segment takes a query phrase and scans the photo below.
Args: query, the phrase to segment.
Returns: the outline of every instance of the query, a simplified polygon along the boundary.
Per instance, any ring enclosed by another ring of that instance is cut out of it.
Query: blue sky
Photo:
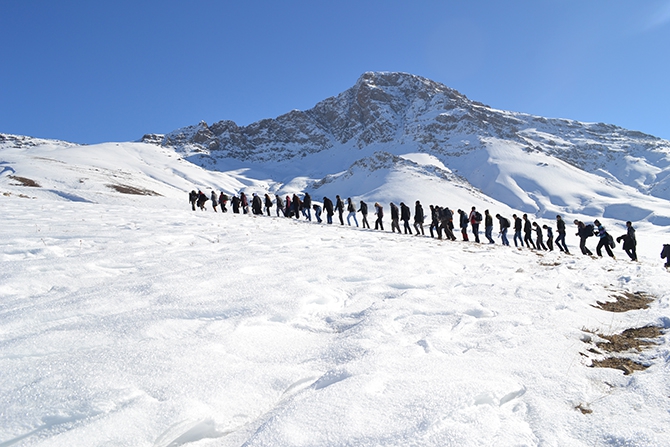
[[[365,71],[402,71],[433,79],[495,108],[584,121],[605,122],[670,139],[670,0],[630,0],[424,1],[316,1],[142,1],[0,0],[0,132],[85,143],[138,140],[144,133],[165,133],[203,120],[210,123],[228,118],[242,125],[297,109],[304,110],[349,88]]]

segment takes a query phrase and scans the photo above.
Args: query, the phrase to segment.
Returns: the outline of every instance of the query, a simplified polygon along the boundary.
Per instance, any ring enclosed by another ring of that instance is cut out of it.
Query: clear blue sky
[[[585,121],[605,122],[670,139],[670,0],[531,0],[449,1],[410,0],[200,1],[150,0],[146,1],[0,0],[0,132],[85,143],[138,140],[144,133],[164,133],[192,124],[230,119],[242,125],[297,109],[304,110],[351,87],[364,71],[400,71],[415,74],[446,84],[471,98],[500,109]]]

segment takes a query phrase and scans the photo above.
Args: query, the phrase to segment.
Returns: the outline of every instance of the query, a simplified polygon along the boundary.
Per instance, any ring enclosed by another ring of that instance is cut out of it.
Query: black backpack
[[[586,236],[586,237],[590,237],[594,235],[594,225],[590,224],[586,224],[588,225],[585,225],[584,232]]]
[[[477,222],[481,222],[483,219],[481,213],[479,211],[475,211],[475,215],[474,215],[476,223]]]
[[[510,221],[506,218],[502,218],[502,227],[505,228],[509,228],[511,224]]]

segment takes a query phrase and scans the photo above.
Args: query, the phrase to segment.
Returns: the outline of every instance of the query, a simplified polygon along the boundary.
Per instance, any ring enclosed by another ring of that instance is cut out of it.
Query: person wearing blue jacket
[[[594,223],[596,227],[597,235],[599,238],[599,242],[596,248],[596,252],[598,256],[602,257],[601,249],[604,247],[610,257],[615,258],[610,246],[610,235],[606,231],[604,227],[599,220],[595,220]]]

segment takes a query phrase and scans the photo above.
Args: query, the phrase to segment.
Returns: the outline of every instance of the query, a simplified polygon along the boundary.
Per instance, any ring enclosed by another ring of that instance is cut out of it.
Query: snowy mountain
[[[547,119],[492,110],[434,82],[404,74],[365,74],[352,89],[311,109],[240,128],[232,123],[192,126],[165,136],[147,135],[143,141],[82,145],[0,133],[0,446],[273,447],[407,446],[454,447],[500,446],[651,447],[670,445],[670,332],[668,274],[659,257],[662,243],[669,243],[670,205],[663,188],[667,181],[667,142],[613,127]],[[476,206],[507,215],[527,209],[533,221],[554,226],[552,212],[561,211],[566,220],[600,218],[615,237],[625,232],[623,219],[632,219],[637,230],[639,262],[630,261],[618,246],[615,259],[579,255],[573,225],[566,238],[572,254],[502,246],[497,236],[494,244],[439,240],[389,232],[388,202],[418,200],[458,208]],[[190,210],[186,192],[193,190],[285,194],[309,190],[316,199],[337,194],[384,203],[386,231],[265,216]]]
[[[436,163],[459,176],[485,195],[514,209],[540,216],[550,216],[556,213],[579,213],[623,219],[648,219],[664,225],[670,224],[666,202],[670,197],[670,142],[611,125],[582,123],[564,119],[551,119],[519,113],[496,110],[467,98],[453,89],[421,77],[402,73],[365,73],[352,88],[335,97],[326,99],[308,111],[293,111],[274,119],[267,119],[242,127],[228,120],[208,125],[204,123],[177,130],[163,137],[148,134],[146,139],[180,151],[187,159],[206,168],[224,171],[240,162],[272,171],[279,188],[291,184],[318,194],[320,187],[362,159],[379,157],[376,151],[402,157],[408,154],[427,154],[432,166]],[[383,199],[372,190],[360,190],[358,177],[368,176],[374,171],[361,169],[340,191],[346,195],[367,197],[372,200]],[[664,199],[641,205],[649,196]]]

